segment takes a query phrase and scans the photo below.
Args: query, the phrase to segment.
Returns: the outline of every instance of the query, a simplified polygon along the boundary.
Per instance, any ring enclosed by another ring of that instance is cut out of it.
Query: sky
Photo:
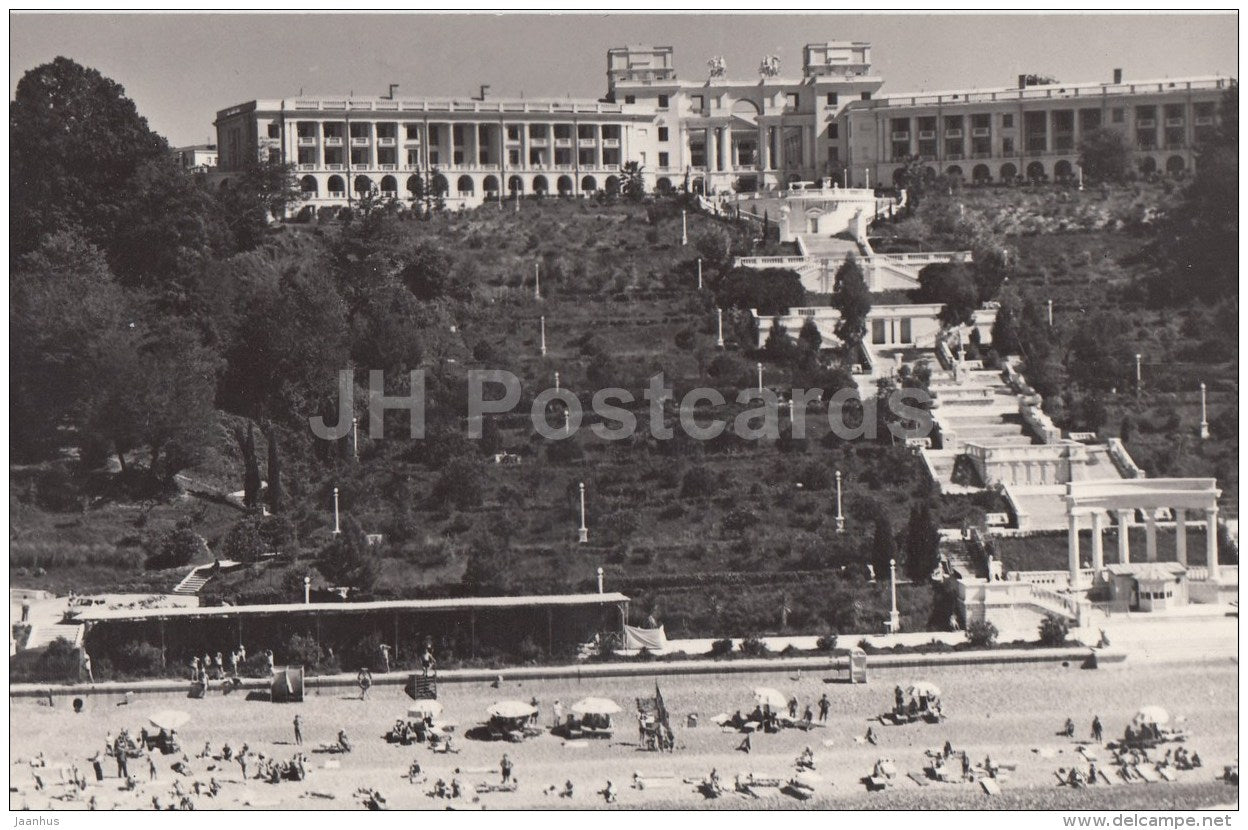
[[[723,55],[730,78],[753,79],[764,55],[779,55],[784,76],[800,76],[802,45],[830,40],[870,41],[875,72],[884,78],[883,93],[1011,85],[1021,73],[1046,74],[1068,82],[1109,81],[1114,68],[1123,68],[1126,80],[1237,73],[1238,19],[1230,14],[1037,15],[931,14],[855,15],[567,14],[554,15],[488,14],[30,14],[10,13],[10,96],[26,71],[62,55],[94,68],[123,85],[151,126],[176,146],[214,140],[212,122],[218,110],[256,98],[385,94],[388,83],[399,83],[399,96],[468,97],[487,83],[495,96],[598,98],[606,93],[606,52],[610,47],[641,43],[674,47],[678,78],[705,79],[707,59]]]

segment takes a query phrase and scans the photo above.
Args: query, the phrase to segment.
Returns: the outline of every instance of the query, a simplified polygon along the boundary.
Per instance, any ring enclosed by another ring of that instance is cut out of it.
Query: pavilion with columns
[[[1079,534],[1082,518],[1090,516],[1093,572],[1099,573],[1105,569],[1102,534],[1105,516],[1112,511],[1118,526],[1118,565],[1131,563],[1129,528],[1136,510],[1143,513],[1146,539],[1145,562],[1157,562],[1157,511],[1164,508],[1173,512],[1175,526],[1177,563],[1186,570],[1188,566],[1187,535],[1188,510],[1202,515],[1206,528],[1206,548],[1205,555],[1208,581],[1216,585],[1219,580],[1217,515],[1220,492],[1213,478],[1161,478],[1144,479],[1080,481],[1067,483],[1069,583],[1072,590],[1089,587],[1081,579]]]

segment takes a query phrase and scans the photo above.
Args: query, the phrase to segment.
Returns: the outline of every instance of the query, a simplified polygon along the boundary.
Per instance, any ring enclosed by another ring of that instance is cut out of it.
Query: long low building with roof
[[[85,648],[94,660],[125,661],[143,644],[158,650],[166,667],[188,664],[194,656],[232,653],[241,646],[252,656],[271,650],[278,664],[306,657],[309,648],[331,662],[335,656],[344,671],[367,665],[385,644],[396,664],[410,663],[431,643],[438,660],[486,658],[496,655],[572,655],[580,645],[604,634],[621,632],[627,617],[629,598],[621,593],[387,600],[364,602],[321,602],[235,606],[138,608],[82,608],[71,612],[72,619],[85,627]]]

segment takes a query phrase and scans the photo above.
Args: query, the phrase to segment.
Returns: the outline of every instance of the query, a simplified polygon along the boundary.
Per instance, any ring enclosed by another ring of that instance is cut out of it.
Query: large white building
[[[250,101],[217,112],[218,180],[225,187],[250,157],[295,164],[306,206],[344,206],[370,191],[405,200],[440,176],[450,205],[471,205],[521,194],[578,196],[619,187],[621,165],[637,161],[650,188],[749,191],[826,178],[853,186],[890,185],[905,160],[918,155],[932,171],[983,181],[1073,176],[1080,135],[1099,126],[1121,127],[1128,136],[1142,172],[1190,170],[1194,148],[1214,127],[1221,92],[1237,82],[1224,77],[1138,82],[1097,83],[1028,85],[1024,77],[1016,88],[879,96],[884,79],[872,73],[869,43],[840,41],[806,45],[800,73],[784,74],[776,58],[764,58],[754,78],[732,80],[721,58],[712,59],[704,72],[678,77],[672,47],[625,47],[608,50],[608,92],[602,100],[503,99],[482,94],[471,98],[407,98],[391,93],[380,97],[312,96]]]

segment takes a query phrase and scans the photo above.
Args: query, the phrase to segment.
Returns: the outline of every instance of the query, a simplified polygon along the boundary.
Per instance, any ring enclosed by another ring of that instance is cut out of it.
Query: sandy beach
[[[520,786],[516,793],[487,793],[458,805],[491,808],[598,808],[607,806],[599,792],[611,779],[621,808],[768,807],[1086,807],[1208,806],[1238,803],[1238,789],[1214,781],[1225,764],[1236,762],[1238,723],[1236,668],[1230,661],[1141,665],[1114,671],[1093,671],[1054,664],[872,671],[868,685],[828,684],[820,676],[773,673],[663,678],[659,683],[676,727],[677,750],[667,755],[638,749],[633,698],[654,694],[653,678],[508,682],[496,690],[486,683],[442,684],[439,697],[457,728],[458,755],[435,755],[426,745],[388,745],[382,737],[410,702],[398,686],[375,687],[366,702],[348,690],[327,690],[298,704],[277,704],[216,693],[201,701],[178,695],[138,695],[130,705],[117,706],[120,697],[92,696],[77,716],[62,697],[53,709],[32,699],[11,699],[11,808],[82,809],[93,794],[99,808],[148,809],[155,794],[167,803],[176,775],[169,768],[176,756],[157,756],[158,780],[148,783],[145,759],[131,767],[142,771],[140,788],[124,792],[111,758],[105,759],[105,781],[96,784],[88,757],[103,749],[106,734],[143,726],[152,712],[170,707],[187,711],[192,720],[178,732],[193,766],[182,787],[214,777],[224,786],[217,798],[195,797],[196,808],[359,809],[358,788],[379,788],[394,809],[445,809],[450,802],[428,796],[433,781],[458,775],[470,791],[478,782],[498,783],[502,753],[511,757]],[[1076,740],[1086,740],[1093,715],[1100,715],[1108,738],[1117,738],[1137,708],[1148,703],[1166,707],[1191,735],[1185,746],[1200,753],[1204,767],[1179,774],[1179,782],[1091,788],[1081,791],[1055,785],[1054,770],[1076,764],[1087,767],[1074,741],[1057,735],[1067,716],[1077,723]],[[611,697],[625,710],[614,738],[568,742],[547,733],[520,744],[470,740],[462,733],[485,720],[485,708],[497,700],[538,698],[543,726],[549,726],[556,699],[565,706],[589,695]],[[755,736],[750,755],[736,749],[742,738],[710,724],[713,715],[751,708],[751,688],[772,686],[812,706],[825,691],[833,704],[827,726]],[[285,760],[294,753],[292,719],[301,714],[306,752],[345,729],[356,748],[346,756],[310,752],[310,774],[301,782],[242,781],[238,764],[194,758],[208,741],[217,752],[224,741]],[[758,800],[732,794],[710,802],[684,779],[702,779],[714,768],[729,789],[737,773],[788,778],[798,755],[807,744],[813,749],[824,784],[814,799],[803,803],[770,789]],[[905,775],[923,770],[924,752],[948,741],[978,762],[989,754],[996,763],[1016,765],[999,796],[988,796],[975,784],[916,784]],[[891,706],[893,687],[921,679],[941,686],[947,720],[939,725],[881,726],[874,718]],[[878,757],[893,758],[900,773],[895,788],[868,794],[860,780]],[[79,799],[61,800],[70,787],[59,783],[59,769],[76,763],[92,783]],[[28,760],[41,751],[47,760],[46,790],[36,791]],[[412,785],[404,777],[412,760],[419,760],[431,783]],[[569,799],[544,792],[571,780],[575,795]],[[873,722],[881,743],[874,747],[860,740]],[[632,787],[634,772],[650,782],[643,791]],[[690,713],[700,716],[698,728],[683,727]]]

